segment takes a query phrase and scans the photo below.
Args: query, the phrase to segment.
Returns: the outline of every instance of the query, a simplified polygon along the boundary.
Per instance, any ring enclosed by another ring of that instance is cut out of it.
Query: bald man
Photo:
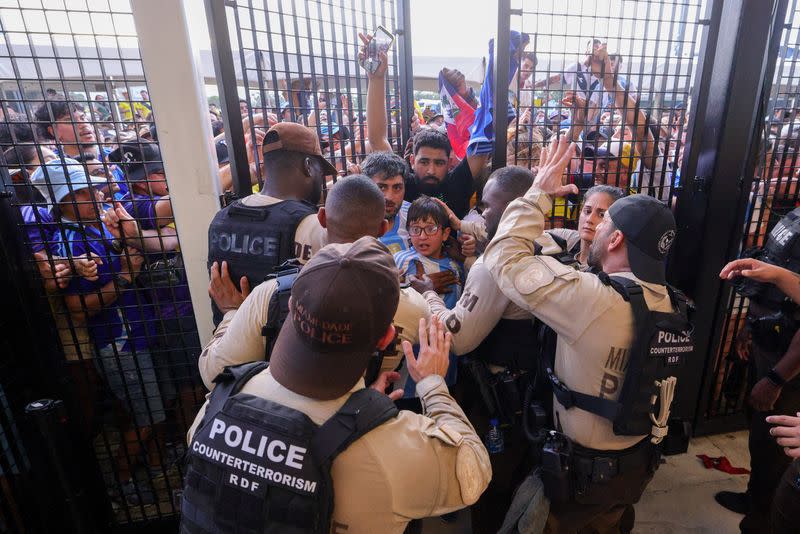
[[[264,359],[267,339],[262,334],[262,327],[268,323],[270,301],[277,285],[275,280],[268,280],[255,287],[250,295],[238,293],[230,278],[216,276],[213,269],[209,292],[219,307],[225,314],[214,335],[201,354],[199,360],[200,373],[207,388],[212,389],[214,379],[225,367]],[[321,226],[327,229],[328,243],[351,243],[365,236],[379,237],[388,229],[385,217],[385,199],[377,185],[369,178],[363,175],[353,175],[339,180],[327,195],[325,206],[319,210],[318,219]],[[418,343],[418,329],[419,319],[430,315],[427,304],[420,294],[410,288],[401,290],[398,308],[393,321],[398,337],[385,351],[381,371],[394,371],[401,362],[400,340],[408,340],[412,345]]]

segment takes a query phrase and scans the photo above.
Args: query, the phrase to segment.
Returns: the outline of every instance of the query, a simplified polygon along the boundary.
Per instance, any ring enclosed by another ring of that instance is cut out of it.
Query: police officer
[[[783,463],[787,465],[773,493],[768,491],[771,502],[769,524],[762,515],[761,529],[776,534],[796,532],[800,519],[800,509],[797,505],[797,493],[800,488],[800,449],[800,417],[795,417],[800,407],[796,403],[783,412],[778,405],[786,406],[787,400],[797,396],[795,387],[780,387],[772,412],[782,414],[768,416],[763,424],[751,425],[760,431],[763,426],[774,440],[774,444],[766,443],[763,435],[757,437],[755,441],[764,451],[757,451],[751,458],[763,461],[767,452],[772,455],[784,453],[795,461],[787,460],[773,456],[775,467],[755,464],[751,461],[751,483],[754,474],[759,475],[763,472],[775,472]],[[758,282],[773,284],[777,289],[795,302],[800,302],[800,275],[790,270],[752,258],[746,258],[732,261],[721,270],[720,278],[734,280],[741,276]],[[775,365],[775,371],[791,384],[800,372],[800,331],[796,331],[793,336],[787,350]],[[751,430],[751,448],[754,443]],[[743,531],[748,525],[743,521]],[[768,425],[781,425],[774,428]]]
[[[266,339],[261,329],[270,321],[270,304],[277,288],[277,280],[269,280],[258,285],[249,295],[242,295],[228,278],[217,276],[213,270],[209,293],[225,314],[214,335],[202,352],[199,361],[200,373],[206,386],[211,388],[213,381],[225,367],[264,359]],[[327,229],[327,239],[332,243],[351,243],[364,236],[380,237],[388,225],[384,215],[385,204],[383,196],[377,185],[365,176],[354,175],[339,180],[328,193],[325,206],[317,215],[320,226]],[[424,299],[410,287],[401,290],[399,303],[393,323],[399,339],[417,344],[417,326],[420,319],[428,317],[429,313]],[[393,343],[388,350],[383,352],[382,371],[393,371],[401,363],[402,351]],[[395,373],[389,376],[390,381],[399,380],[399,375]]]
[[[745,515],[740,524],[741,532],[762,532],[769,519],[773,497],[783,474],[789,465],[789,460],[770,436],[770,427],[765,418],[773,414],[796,414],[800,409],[800,344],[793,341],[800,325],[800,311],[795,303],[789,300],[780,285],[761,282],[765,277],[763,273],[775,272],[776,264],[788,268],[793,274],[784,274],[781,278],[793,277],[795,286],[800,268],[800,209],[795,209],[777,223],[770,233],[765,246],[759,255],[763,261],[744,259],[727,266],[723,272],[732,275],[738,292],[750,298],[745,326],[736,342],[740,357],[746,357],[750,363],[749,424],[750,476],[746,493],[720,492],[714,497],[723,507]],[[739,278],[745,272],[750,276]]]
[[[462,296],[455,308],[448,310],[441,298],[425,280],[412,280],[412,286],[423,294],[433,314],[443,320],[453,336],[453,351],[457,356],[476,351],[467,364],[471,371],[467,376],[487,382],[484,387],[499,389],[488,399],[483,399],[478,387],[463,378],[458,390],[464,397],[457,396],[480,434],[487,432],[490,417],[501,415],[504,422],[515,423],[505,433],[506,442],[515,442],[502,453],[492,455],[493,479],[488,490],[473,509],[473,523],[478,531],[497,530],[515,489],[531,469],[525,467],[528,459],[528,447],[519,420],[509,416],[521,410],[522,406],[495,406],[496,402],[521,401],[524,396],[530,376],[522,376],[535,369],[536,361],[530,356],[539,350],[539,332],[529,311],[521,308],[504,295],[489,273],[481,257],[469,271]],[[587,253],[597,225],[610,205],[623,194],[621,190],[608,186],[595,186],[585,194],[579,222],[580,231],[557,228],[546,232],[536,239],[535,248],[538,253],[553,256],[566,265],[581,266],[582,252]],[[534,177],[529,169],[518,166],[507,166],[494,172],[484,187],[480,206],[488,239],[492,239],[496,233],[502,214],[511,201],[522,196],[531,187]]]
[[[322,156],[319,140],[314,131],[299,124],[287,122],[275,124],[267,131],[263,143],[263,153],[265,182],[261,193],[234,202],[216,214],[209,227],[209,270],[215,261],[220,265],[224,261],[233,280],[239,285],[243,283],[249,288],[259,283],[279,265],[292,257],[305,264],[313,253],[325,244],[325,233],[318,223],[316,212],[324,182],[324,177],[337,174],[336,168]],[[219,322],[222,314],[215,308],[215,322]]]
[[[265,362],[231,368],[217,379],[217,385],[193,424],[182,507],[182,532],[333,532],[342,533],[403,532],[409,520],[450,512],[474,503],[486,486],[491,475],[487,451],[445,386],[450,340],[439,320],[419,322],[420,352],[416,358],[409,343],[402,344],[425,414],[398,411],[386,395],[364,387],[363,374],[374,350],[385,348],[395,335],[391,321],[399,299],[398,271],[388,250],[373,237],[364,237],[351,244],[330,244],[318,252],[300,273],[292,288],[290,314],[280,332],[268,369]]]
[[[543,153],[541,166],[533,185],[523,197],[510,203],[502,218],[496,235],[484,254],[485,265],[505,295],[521,308],[533,313],[558,333],[554,370],[557,379],[575,396],[579,394],[612,402],[619,398],[634,342],[634,315],[632,306],[610,285],[594,274],[575,270],[548,256],[534,255],[534,242],[542,233],[546,214],[551,210],[553,194],[577,193],[575,185],[561,186],[563,175],[574,149],[563,137]],[[554,400],[554,422],[569,441],[557,453],[567,485],[561,502],[552,502],[547,524],[551,532],[575,532],[584,528],[602,531],[630,530],[633,522],[633,503],[637,502],[657,466],[657,455],[647,435],[617,435],[611,420],[576,406],[565,407],[555,395]],[[598,226],[590,251],[589,263],[609,274],[633,281],[641,288],[646,306],[651,311],[671,312],[674,308],[664,280],[664,260],[675,234],[675,224],[671,212],[653,198],[635,195],[615,202]],[[545,478],[545,490],[553,497]],[[621,525],[624,514],[630,524]]]

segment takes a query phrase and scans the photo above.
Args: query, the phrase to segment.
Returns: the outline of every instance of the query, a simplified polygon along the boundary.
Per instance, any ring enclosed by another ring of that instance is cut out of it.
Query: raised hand
[[[562,136],[558,139],[554,138],[549,148],[542,149],[540,163],[533,185],[544,193],[555,196],[566,196],[572,194],[578,194],[579,190],[575,184],[562,185],[568,163],[575,153],[575,143],[568,142],[566,136]]]
[[[417,382],[431,375],[437,375],[445,378],[449,365],[449,356],[452,337],[437,316],[433,316],[427,326],[425,319],[420,319],[419,326],[419,355],[415,357],[411,343],[405,340],[401,343],[406,359],[409,375]]]
[[[378,57],[380,64],[374,73],[367,72],[368,79],[385,77],[388,65],[388,59],[386,53],[382,51],[378,51]],[[358,56],[359,64],[363,65],[368,55],[367,51],[370,43],[373,39],[371,35],[366,35],[362,33],[358,33],[359,37],[363,43],[359,51]]]

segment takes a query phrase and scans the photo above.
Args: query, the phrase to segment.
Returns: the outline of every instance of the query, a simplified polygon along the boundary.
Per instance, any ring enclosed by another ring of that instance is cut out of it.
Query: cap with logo
[[[160,151],[158,144],[147,142],[139,143],[127,143],[123,144],[112,152],[108,154],[108,160],[117,164],[124,170],[127,181],[142,181],[146,180],[148,175],[154,173],[163,172],[164,168]]]
[[[350,391],[364,372],[379,341],[386,333],[396,311],[399,299],[399,276],[393,259],[387,248],[374,237],[363,237],[352,244],[331,244],[318,251],[300,272],[292,287],[289,316],[282,326],[272,352],[270,364],[271,373],[280,384],[298,394],[316,399],[327,400],[338,398]]]
[[[108,184],[106,176],[92,176],[87,173],[83,164],[71,158],[53,159],[46,164],[37,168],[30,178],[31,182],[43,195],[50,205],[50,209],[70,195],[78,191],[89,187],[104,186]]]
[[[655,198],[645,195],[638,194],[625,197],[613,203],[607,212],[616,227],[625,237],[629,264],[634,275],[642,281],[665,285],[665,260],[676,234],[676,226],[673,214],[667,206]]]
[[[274,125],[267,131],[263,143],[263,154],[278,150],[284,150],[295,151],[315,157],[319,160],[322,166],[324,175],[337,175],[338,171],[322,154],[319,138],[315,132],[309,128],[293,122],[282,122]]]

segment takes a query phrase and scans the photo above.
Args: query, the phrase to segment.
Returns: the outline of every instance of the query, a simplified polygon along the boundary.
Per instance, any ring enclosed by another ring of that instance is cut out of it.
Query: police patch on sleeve
[[[520,294],[528,295],[540,288],[551,283],[554,278],[553,273],[545,266],[539,263],[535,263],[517,276],[514,281],[514,286]]]
[[[484,481],[483,471],[479,467],[479,460],[477,455],[471,447],[463,446],[458,449],[456,464],[456,474],[459,484],[462,501],[468,505],[474,504],[480,496],[488,481]]]

